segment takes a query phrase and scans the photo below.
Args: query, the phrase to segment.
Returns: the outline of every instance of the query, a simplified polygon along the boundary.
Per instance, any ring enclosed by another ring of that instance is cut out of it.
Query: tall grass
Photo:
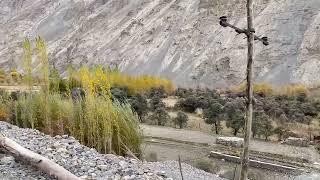
[[[84,67],[77,73],[79,80],[85,91],[85,97],[77,99],[72,99],[70,87],[64,94],[60,94],[57,86],[61,79],[55,75],[50,78],[48,58],[44,40],[39,37],[36,40],[37,61],[41,68],[39,73],[41,81],[41,90],[38,94],[30,91],[26,93],[21,93],[16,100],[7,96],[0,96],[0,120],[6,120],[20,127],[37,129],[47,134],[54,135],[59,135],[68,134],[73,136],[83,144],[94,148],[103,153],[113,153],[123,155],[129,152],[137,156],[141,156],[140,147],[142,138],[138,123],[138,116],[133,112],[128,104],[121,104],[117,102],[112,102],[110,91],[110,79],[101,67],[91,69]],[[32,54],[30,47],[30,42],[26,39],[25,48],[26,69],[28,78],[25,82],[31,90],[32,82],[30,70],[32,60],[30,55]],[[69,77],[70,81],[74,78],[73,77]],[[69,82],[66,84],[73,84]]]
[[[47,99],[43,93],[24,96],[20,96],[14,106],[14,118],[12,123],[17,125],[20,127],[37,129],[48,134],[57,135],[70,134],[80,141],[81,143],[94,148],[103,153],[113,153],[123,155],[130,151],[139,156],[140,154],[141,135],[136,114],[132,111],[130,106],[126,104],[122,104],[100,97],[90,96],[81,101],[73,102],[71,98],[66,98],[57,93],[50,93]]]

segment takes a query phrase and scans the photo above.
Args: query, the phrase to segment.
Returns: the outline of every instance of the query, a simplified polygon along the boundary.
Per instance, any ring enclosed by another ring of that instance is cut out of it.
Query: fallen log
[[[60,180],[80,180],[80,178],[79,178],[59,165],[50,160],[19,145],[19,144],[12,140],[0,134],[0,148],[4,150],[18,160],[25,161],[36,167],[43,172],[47,173],[50,177],[52,177],[56,178]]]

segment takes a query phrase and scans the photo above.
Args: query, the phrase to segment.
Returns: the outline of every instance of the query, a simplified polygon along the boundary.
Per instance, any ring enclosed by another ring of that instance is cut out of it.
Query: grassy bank
[[[103,153],[113,153],[123,155],[129,151],[131,151],[139,156],[140,152],[141,136],[138,124],[138,119],[136,115],[127,104],[121,104],[117,102],[113,102],[109,99],[101,98],[102,97],[89,96],[82,100],[74,101],[70,98],[67,98],[57,93],[51,93],[47,96],[41,92],[40,94],[36,94],[24,96],[22,95],[18,97],[17,102],[10,99],[2,101],[2,107],[6,107],[5,114],[11,114],[11,117],[6,120],[20,127],[37,129],[51,135],[59,135],[68,134],[73,136],[81,142],[81,143],[94,148]]]
[[[0,120],[9,122],[20,127],[37,129],[49,135],[60,135],[67,134],[73,136],[83,144],[94,148],[103,153],[114,153],[120,155],[124,155],[128,153],[132,153],[137,156],[141,155],[140,147],[142,139],[137,116],[128,103],[124,102],[119,103],[116,99],[112,99],[110,91],[112,85],[117,81],[116,76],[121,79],[121,72],[114,73],[111,70],[100,67],[91,68],[83,67],[77,70],[73,68],[66,79],[61,78],[58,71],[49,67],[49,62],[45,43],[43,39],[39,37],[35,41],[35,48],[32,49],[32,41],[26,39],[23,44],[24,53],[23,60],[23,75],[15,73],[14,76],[10,72],[9,76],[3,76],[10,78],[9,84],[16,85],[18,82],[26,88],[18,92],[14,92],[10,94],[6,90],[1,91],[0,100]],[[36,92],[32,91],[34,84],[41,88]],[[34,62],[38,68],[36,72],[32,71]],[[159,81],[158,84],[164,83]],[[36,56],[36,59],[31,59]]]

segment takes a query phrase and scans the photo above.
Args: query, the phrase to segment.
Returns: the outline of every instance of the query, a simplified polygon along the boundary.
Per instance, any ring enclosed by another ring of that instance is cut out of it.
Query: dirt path
[[[147,125],[141,125],[144,135],[147,136],[157,137],[164,138],[168,138],[176,140],[192,142],[201,143],[206,143],[210,145],[215,144],[216,138],[217,136],[212,135],[197,131],[185,130],[176,129],[168,127],[151,126]],[[277,143],[267,142],[257,140],[253,140],[251,144],[251,149],[256,151],[275,154],[285,155],[285,156],[301,158],[307,159],[313,162],[320,162],[320,156],[313,147],[296,147]]]

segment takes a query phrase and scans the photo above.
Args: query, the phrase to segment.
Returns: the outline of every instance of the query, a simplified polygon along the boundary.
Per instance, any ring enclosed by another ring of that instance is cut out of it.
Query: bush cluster
[[[296,96],[285,96],[281,95],[266,97],[265,98],[261,97],[257,97],[255,105],[256,109],[261,109],[269,116],[275,119],[278,119],[287,122],[298,122],[308,124],[310,123],[310,117],[313,118],[319,114],[320,110],[320,102],[308,98],[303,94]]]
[[[204,109],[208,108],[213,101],[216,101],[221,102],[222,100],[220,96],[216,91],[208,89],[203,90],[201,89],[194,89],[196,90],[188,89],[178,88],[175,93],[179,98],[179,99],[175,107],[184,111],[187,112],[194,113],[197,108],[201,108]]]
[[[180,110],[177,114],[177,116],[178,117],[174,118],[174,124],[176,128],[177,126],[181,129],[182,129],[187,126],[187,123],[189,119],[187,115],[181,111]]]
[[[300,86],[288,86],[290,91],[289,95],[271,93],[270,86],[265,84],[256,86],[256,92],[254,102],[253,125],[252,123],[253,136],[266,139],[267,140],[271,135],[276,134],[280,140],[290,135],[295,135],[286,128],[286,123],[299,123],[310,124],[311,120],[317,117],[320,111],[320,101],[308,97],[308,93]],[[206,90],[191,90],[178,88],[175,93],[179,98],[175,108],[192,113],[198,108],[203,109],[203,117],[206,123],[212,125],[213,131],[219,134],[221,130],[221,121],[226,121],[226,126],[232,129],[235,136],[244,129],[245,121],[245,113],[246,105],[245,94],[242,92],[230,92],[226,93],[221,96],[214,91]],[[278,125],[277,127],[272,124],[274,120]]]

